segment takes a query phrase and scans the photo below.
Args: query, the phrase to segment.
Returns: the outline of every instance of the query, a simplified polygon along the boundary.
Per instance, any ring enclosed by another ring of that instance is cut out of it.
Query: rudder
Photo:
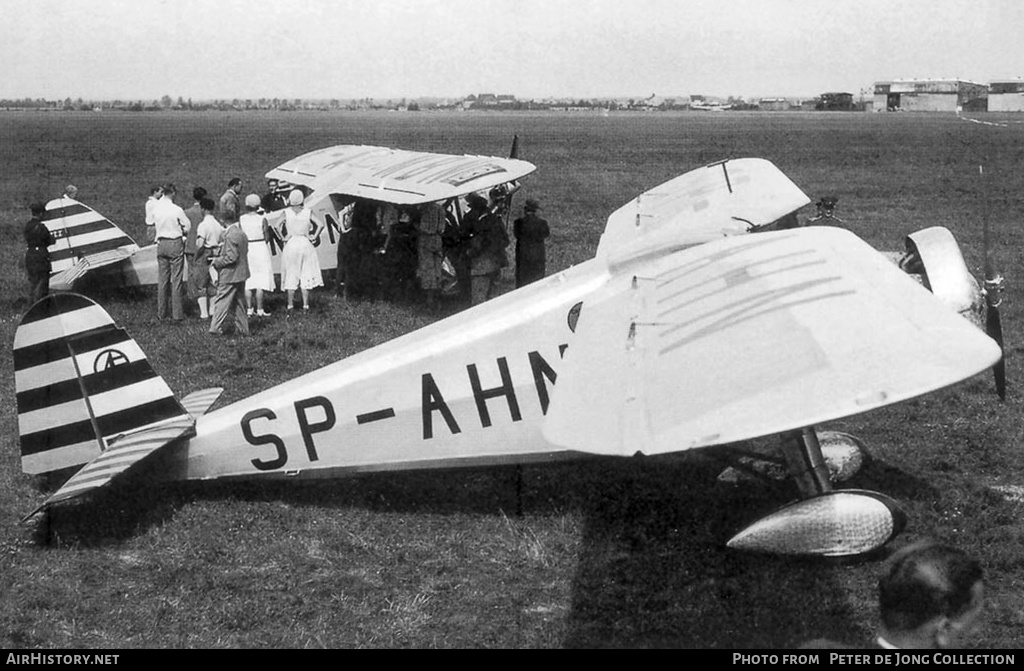
[[[32,306],[24,316],[15,336],[13,350],[23,471],[34,475],[84,464],[101,455],[118,436],[188,415],[161,377],[153,370],[141,349],[125,330],[116,326],[108,314],[92,300],[78,294],[62,293],[47,296]]]

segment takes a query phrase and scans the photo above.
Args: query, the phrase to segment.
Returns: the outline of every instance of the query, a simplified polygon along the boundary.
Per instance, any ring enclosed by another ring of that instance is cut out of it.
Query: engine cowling
[[[916,277],[935,295],[978,327],[984,330],[985,318],[985,298],[980,284],[968,269],[959,246],[950,231],[943,227],[930,227],[908,235],[905,241],[906,251],[898,261],[903,270]]]

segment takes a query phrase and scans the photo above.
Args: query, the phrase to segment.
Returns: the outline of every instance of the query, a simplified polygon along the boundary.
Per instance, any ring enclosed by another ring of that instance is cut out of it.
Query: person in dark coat
[[[522,217],[515,220],[513,230],[516,241],[516,288],[521,287],[544,277],[546,273],[546,262],[545,241],[550,235],[549,223],[537,215],[537,211],[541,209],[539,203],[533,199],[527,199],[524,205],[524,213]]]
[[[27,247],[25,255],[25,268],[29,286],[29,307],[49,293],[49,280],[52,267],[48,247],[56,243],[53,234],[46,226],[43,220],[46,211],[44,203],[37,202],[30,205],[31,218],[24,227],[24,234]]]
[[[337,275],[339,279],[336,292],[345,299],[362,298],[376,299],[378,280],[376,270],[376,248],[378,235],[376,219],[377,204],[367,200],[357,200],[354,205],[351,217],[351,228],[342,232],[337,249]]]
[[[392,227],[385,246],[384,263],[387,273],[387,281],[390,297],[394,300],[405,300],[411,297],[415,288],[417,261],[417,231],[412,213],[408,210],[402,210],[397,221]]]

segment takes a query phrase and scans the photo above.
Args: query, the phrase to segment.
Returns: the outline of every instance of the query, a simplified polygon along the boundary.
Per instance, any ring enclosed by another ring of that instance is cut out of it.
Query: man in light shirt
[[[151,242],[155,242],[155,232],[153,216],[153,209],[164,193],[162,184],[151,187],[150,194],[145,204],[145,224],[147,228],[148,237]]]
[[[190,222],[183,209],[174,203],[176,190],[173,184],[167,184],[163,189],[163,196],[153,208],[152,216],[157,245],[158,278],[157,283],[158,319],[166,319],[170,301],[171,320],[178,322],[184,319],[183,304],[183,280],[185,239],[190,228]]]

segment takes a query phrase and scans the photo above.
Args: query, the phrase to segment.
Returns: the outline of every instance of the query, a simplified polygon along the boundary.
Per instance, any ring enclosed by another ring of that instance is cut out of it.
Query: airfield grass
[[[825,561],[742,554],[725,549],[724,542],[743,525],[795,497],[789,482],[718,482],[723,463],[711,452],[642,459],[604,459],[522,468],[522,497],[518,499],[515,468],[377,474],[298,485],[153,485],[137,482],[80,505],[65,505],[26,528],[17,521],[42,501],[53,483],[21,474],[12,363],[2,356],[0,479],[0,648],[417,647],[596,647],[779,648],[820,636],[865,643],[876,622],[875,586],[889,548],[864,560]],[[608,213],[645,190],[701,164],[729,157],[758,156],[772,160],[813,198],[835,193],[846,225],[881,249],[901,249],[904,234],[925,226],[947,225],[959,239],[970,267],[979,272],[983,259],[978,164],[985,163],[998,265],[1009,281],[1004,310],[1010,396],[1000,404],[990,376],[826,427],[855,433],[873,456],[851,485],[885,492],[905,506],[910,526],[892,547],[928,537],[954,543],[978,555],[986,569],[989,599],[978,647],[1017,648],[1024,623],[1024,501],[992,488],[1024,486],[1019,358],[1022,294],[1021,165],[1024,125],[983,126],[945,115],[787,114],[387,114],[243,113],[175,114],[0,113],[1,218],[0,331],[9,346],[25,306],[21,230],[30,201],[55,197],[68,181],[79,186],[80,198],[143,240],[142,206],[150,185],[173,180],[185,204],[194,184],[219,196],[231,175],[260,191],[266,170],[300,153],[332,144],[380,144],[420,150],[505,155],[516,132],[524,158],[539,166],[518,197],[539,198],[550,222],[549,273],[592,257]],[[228,403],[437,320],[417,303],[343,302],[326,289],[316,292],[312,314],[285,316],[282,295],[270,296],[271,318],[254,322],[252,337],[214,339],[195,316],[180,326],[157,323],[153,291],[116,291],[87,284],[81,289],[98,300],[136,339],[177,394],[223,385]]]

